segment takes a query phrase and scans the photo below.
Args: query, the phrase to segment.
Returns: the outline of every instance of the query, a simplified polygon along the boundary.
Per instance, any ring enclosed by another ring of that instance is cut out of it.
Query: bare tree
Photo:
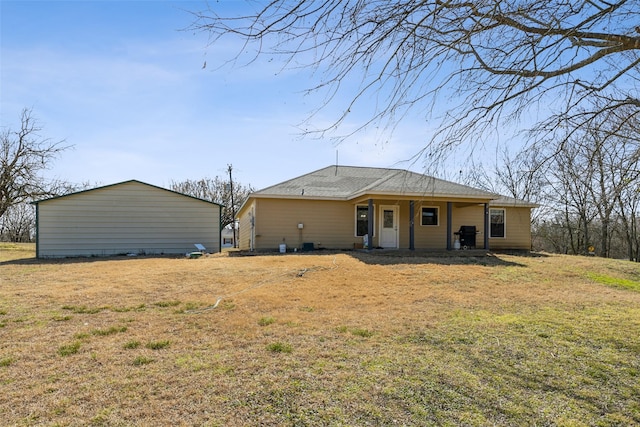
[[[495,162],[488,166],[482,163],[472,164],[465,172],[461,171],[461,175],[465,183],[492,192],[508,196],[516,199],[539,203],[543,202],[544,190],[547,184],[546,172],[549,166],[549,157],[546,152],[538,147],[533,147],[528,150],[524,150],[513,156],[508,147],[504,147],[499,151]]]
[[[633,115],[640,114],[640,97],[637,83],[640,72],[640,7],[636,1],[572,0],[535,1],[531,0],[486,0],[478,1],[456,0],[375,0],[359,1],[329,0],[273,0],[243,16],[223,16],[211,5],[208,10],[196,12],[192,30],[208,32],[212,44],[227,36],[239,38],[244,44],[232,62],[243,61],[249,64],[261,56],[281,56],[287,68],[307,67],[316,71],[320,78],[309,90],[326,89],[327,104],[347,92],[344,82],[353,76],[361,81],[332,125],[321,129],[322,136],[335,129],[360,105],[375,102],[375,112],[357,130],[373,124],[393,124],[415,106],[437,116],[441,105],[448,103],[437,131],[423,152],[433,156],[437,150],[463,143],[476,143],[482,135],[490,139],[498,135],[483,133],[510,124],[516,127],[528,126],[538,138],[566,135],[565,123],[570,117],[575,128],[586,128],[604,112],[627,106],[633,108]]]
[[[636,183],[640,175],[640,138],[637,136],[640,122],[630,107],[603,111],[596,120],[591,121],[588,128],[570,129],[570,137],[561,139],[553,146],[549,147],[549,151],[554,153],[548,176],[551,189],[549,203],[564,214],[564,221],[571,242],[570,247],[574,253],[585,253],[588,246],[594,246],[598,254],[605,257],[612,256],[612,242],[616,234],[626,233],[630,245],[634,237],[632,226],[635,213],[624,210],[637,208]]]
[[[63,141],[54,142],[47,138],[43,138],[40,134],[41,128],[33,117],[31,109],[24,109],[21,114],[21,122],[19,130],[4,129],[0,134],[0,218],[12,207],[30,201],[37,198],[51,195],[51,182],[42,177],[41,172],[49,167],[51,162],[63,151],[68,148]]]
[[[215,178],[205,178],[198,180],[188,180],[180,182],[172,181],[169,186],[172,190],[195,197],[224,205],[221,227],[223,228],[234,223],[232,204],[231,188],[233,188],[233,200],[235,212],[237,212],[248,196],[254,189],[249,185],[245,185],[234,181],[232,187],[228,181],[215,176]]]
[[[22,203],[11,206],[7,209],[2,217],[0,217],[0,241],[21,242],[30,242],[34,233],[35,227],[35,215],[33,207],[26,203]]]
[[[632,261],[640,262],[640,189],[637,184],[629,185],[618,197],[619,215],[622,231],[626,244],[628,259]]]

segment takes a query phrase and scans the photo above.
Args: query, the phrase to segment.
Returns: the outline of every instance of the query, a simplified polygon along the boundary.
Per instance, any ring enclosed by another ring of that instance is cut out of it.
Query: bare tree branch
[[[11,207],[37,198],[51,195],[50,188],[50,183],[41,176],[41,172],[49,167],[52,161],[63,151],[69,148],[63,141],[55,142],[40,136],[41,127],[33,117],[31,109],[24,109],[21,114],[21,122],[19,130],[4,129],[0,134],[0,218]]]
[[[233,60],[235,64],[248,54],[248,64],[263,55],[283,57],[285,67],[313,69],[320,78],[308,91],[326,90],[325,106],[346,95],[349,99],[331,125],[323,127],[301,126],[308,132],[342,139],[373,125],[392,126],[412,108],[427,112],[425,119],[440,118],[439,127],[429,143],[434,149],[477,142],[484,131],[515,123],[534,108],[542,110],[541,124],[560,123],[575,110],[594,105],[594,99],[611,100],[611,106],[621,106],[620,99],[640,109],[638,82],[640,71],[640,8],[636,1],[556,0],[545,2],[530,0],[502,1],[416,0],[386,1],[303,0],[293,1],[275,0],[264,6],[258,6],[255,13],[244,16],[220,16],[213,8],[196,14],[192,30],[208,32],[212,44],[229,35],[243,41],[242,51]],[[373,113],[353,130],[334,137],[340,125],[355,111],[369,103],[372,96],[378,100]],[[344,82],[354,78],[360,80],[360,86],[351,92],[346,92]],[[543,130],[534,123],[529,123],[533,130]]]

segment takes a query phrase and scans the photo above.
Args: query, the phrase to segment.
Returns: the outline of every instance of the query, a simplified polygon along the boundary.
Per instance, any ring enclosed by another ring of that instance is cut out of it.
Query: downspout
[[[409,249],[411,250],[415,250],[414,228],[414,208],[415,208],[413,199],[409,202],[409,228],[410,226],[409,233],[410,231],[409,238]]]
[[[255,248],[254,244],[255,240],[255,213],[253,205],[251,208],[250,217],[251,230],[250,247],[250,251],[253,252]]]
[[[484,248],[485,250],[489,250],[489,236],[490,232],[489,227],[489,204],[485,202],[484,207]]]
[[[447,202],[447,218],[446,235],[447,233],[446,240],[446,249],[448,250],[452,250],[452,202]]]
[[[373,242],[374,222],[373,223],[374,214],[373,199],[368,199],[368,250],[372,250],[373,246]]]

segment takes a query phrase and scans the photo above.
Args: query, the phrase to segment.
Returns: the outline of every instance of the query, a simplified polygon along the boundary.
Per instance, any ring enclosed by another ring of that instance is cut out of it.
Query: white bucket
[[[279,252],[282,253],[286,253],[286,244],[280,244],[279,247]]]

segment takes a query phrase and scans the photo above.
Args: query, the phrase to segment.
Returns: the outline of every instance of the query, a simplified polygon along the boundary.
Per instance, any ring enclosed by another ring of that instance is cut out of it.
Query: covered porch
[[[440,198],[388,197],[381,195],[366,195],[354,201],[356,208],[356,225],[357,235],[363,237],[363,244],[368,249],[382,248],[391,249],[405,249],[412,250],[419,249],[452,250],[456,248],[489,250],[489,236],[490,222],[489,207],[490,199],[467,198],[447,199]],[[471,239],[470,233],[474,234]]]

